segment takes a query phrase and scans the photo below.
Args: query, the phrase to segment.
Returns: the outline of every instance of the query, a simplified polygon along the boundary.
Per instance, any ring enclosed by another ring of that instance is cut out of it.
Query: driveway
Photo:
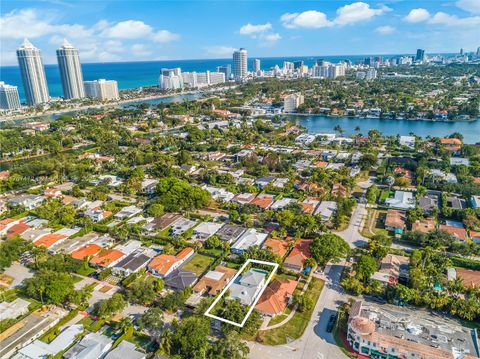
[[[20,286],[22,282],[26,279],[32,278],[34,274],[34,271],[28,268],[17,262],[14,262],[11,266],[4,271],[4,275],[5,274],[13,278],[13,280],[10,286],[10,288],[16,288]]]

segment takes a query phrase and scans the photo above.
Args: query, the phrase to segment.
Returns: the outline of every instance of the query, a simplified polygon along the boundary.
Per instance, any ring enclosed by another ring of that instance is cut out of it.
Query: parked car
[[[337,315],[336,313],[331,315],[327,324],[326,332],[330,333],[332,332],[336,321]]]

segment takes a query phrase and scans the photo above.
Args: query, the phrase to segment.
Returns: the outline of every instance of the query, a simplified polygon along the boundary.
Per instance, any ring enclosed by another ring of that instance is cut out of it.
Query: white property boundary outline
[[[266,288],[275,274],[280,264],[276,263],[263,261],[252,259],[248,259],[233,278],[222,291],[217,297],[211,305],[204,314],[205,316],[242,328],[245,324],[255,307],[255,306]],[[210,313],[210,312],[216,305],[220,300],[224,294],[235,281],[243,272],[249,263],[254,263],[259,264],[273,266],[274,268],[266,281],[264,286],[258,294],[254,302],[250,304],[250,308],[243,320],[240,324],[217,316]]]

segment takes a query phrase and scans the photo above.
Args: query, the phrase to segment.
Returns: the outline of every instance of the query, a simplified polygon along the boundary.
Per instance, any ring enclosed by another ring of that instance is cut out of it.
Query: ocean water
[[[184,71],[193,71],[202,72],[207,70],[216,71],[216,67],[227,64],[232,64],[232,59],[183,60],[136,62],[96,63],[86,63],[82,64],[82,68],[84,80],[94,80],[102,78],[118,81],[119,89],[130,89],[145,86],[157,85],[160,71],[161,68],[179,67]],[[307,66],[312,66],[317,59],[323,59],[334,63],[344,60],[349,60],[354,63],[367,57],[367,55],[356,55],[354,56],[314,56],[292,57],[261,58],[261,69],[269,69],[277,65],[282,66],[284,61],[296,61],[303,60]],[[22,101],[26,100],[18,66],[0,66],[0,80],[8,84],[18,86],[19,94]],[[63,95],[59,70],[56,64],[45,65],[45,70],[49,89],[51,97],[59,97]],[[248,66],[251,70],[253,58],[249,58]],[[390,55],[385,57],[390,57],[399,55]]]

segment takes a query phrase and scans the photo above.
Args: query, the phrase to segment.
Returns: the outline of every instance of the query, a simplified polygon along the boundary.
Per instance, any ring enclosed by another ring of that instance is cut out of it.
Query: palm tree
[[[239,335],[236,331],[232,331],[219,341],[217,346],[219,353],[218,353],[220,357],[235,359],[246,359],[249,352],[249,348],[244,341],[242,341]]]
[[[129,329],[133,327],[133,325],[131,321],[128,317],[124,317],[120,322],[118,322],[116,326],[119,331],[123,334],[127,332]]]
[[[337,132],[341,135],[344,131],[342,127],[339,125],[337,125],[332,129]]]
[[[170,355],[173,343],[172,340],[173,332],[172,330],[167,328],[160,335],[158,339],[158,342],[160,350],[164,353],[168,355]]]

